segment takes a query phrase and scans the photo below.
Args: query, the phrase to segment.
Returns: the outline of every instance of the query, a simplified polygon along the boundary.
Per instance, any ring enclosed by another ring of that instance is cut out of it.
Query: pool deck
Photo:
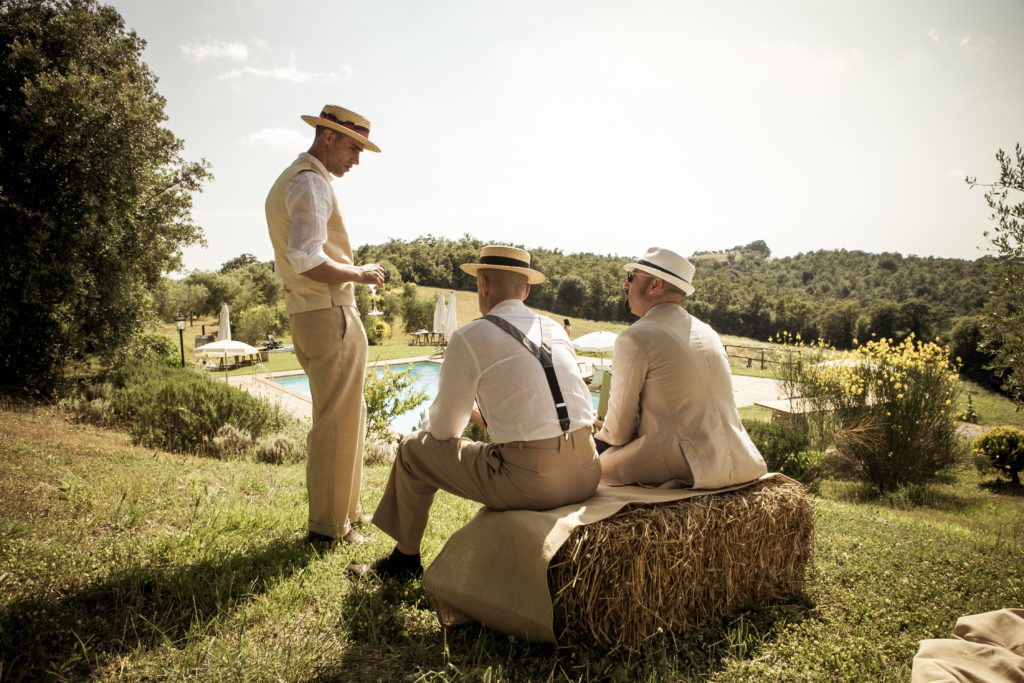
[[[301,369],[282,372],[230,376],[227,381],[230,385],[277,404],[296,417],[310,423],[312,418],[312,402],[308,396],[285,387],[273,381],[273,377],[283,377],[305,374]],[[776,400],[783,396],[781,382],[771,379],[734,375],[732,379],[737,408],[748,406],[758,402]],[[441,356],[419,356],[417,357],[368,363],[370,367],[385,365],[398,365],[419,362],[440,362]]]

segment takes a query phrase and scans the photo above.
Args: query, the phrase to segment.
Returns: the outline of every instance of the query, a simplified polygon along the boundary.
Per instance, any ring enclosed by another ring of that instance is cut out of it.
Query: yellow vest
[[[299,157],[277,179],[268,194],[265,205],[267,224],[275,255],[275,271],[284,286],[286,313],[290,314],[339,306],[355,306],[354,289],[352,282],[340,284],[329,284],[317,282],[296,272],[288,259],[288,242],[292,222],[287,212],[285,202],[285,191],[288,184],[297,173],[305,171],[316,171],[330,184],[331,178],[307,158]],[[343,264],[354,264],[348,235],[343,223],[338,202],[332,187],[332,212],[327,222],[327,240],[323,248],[328,258]]]

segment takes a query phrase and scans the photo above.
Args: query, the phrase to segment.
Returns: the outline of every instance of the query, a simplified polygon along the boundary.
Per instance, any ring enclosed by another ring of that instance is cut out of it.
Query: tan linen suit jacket
[[[736,408],[728,360],[719,336],[708,325],[696,319],[679,305],[668,303],[656,305],[617,337],[614,349],[609,410],[605,423],[595,437],[611,445],[601,456],[604,484],[639,484],[660,486],[675,478],[683,458],[692,473],[694,488],[705,489],[721,488],[756,479],[767,472],[766,464],[742,425]]]

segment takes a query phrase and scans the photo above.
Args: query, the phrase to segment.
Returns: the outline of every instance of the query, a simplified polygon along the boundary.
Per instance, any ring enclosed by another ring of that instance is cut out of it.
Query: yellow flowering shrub
[[[959,378],[955,368],[950,365],[947,350],[933,343],[919,342],[912,336],[899,344],[887,339],[873,340],[839,356],[818,345],[818,352],[784,378],[790,396],[801,396],[810,413],[809,418],[819,437],[834,443],[837,451],[863,477],[883,490],[892,490],[904,483],[918,483],[930,479],[955,462],[964,454],[965,448],[956,431],[955,402],[959,389]]]

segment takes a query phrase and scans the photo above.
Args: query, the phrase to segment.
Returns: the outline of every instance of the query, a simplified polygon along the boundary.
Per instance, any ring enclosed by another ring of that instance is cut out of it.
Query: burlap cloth
[[[575,527],[600,521],[615,514],[628,504],[659,504],[741,489],[754,483],[776,477],[788,480],[784,475],[769,473],[757,480],[721,489],[709,490],[648,488],[636,486],[600,486],[594,496],[584,502],[544,511],[495,511],[485,508],[454,534],[424,573],[423,583],[437,610],[441,623],[447,626],[479,622],[491,628],[532,641],[556,643],[553,622],[553,607],[547,579],[548,565]]]
[[[1004,609],[996,611],[961,617],[957,621],[952,638],[923,640],[913,661],[911,683],[990,681],[1024,682],[1024,609]]]

